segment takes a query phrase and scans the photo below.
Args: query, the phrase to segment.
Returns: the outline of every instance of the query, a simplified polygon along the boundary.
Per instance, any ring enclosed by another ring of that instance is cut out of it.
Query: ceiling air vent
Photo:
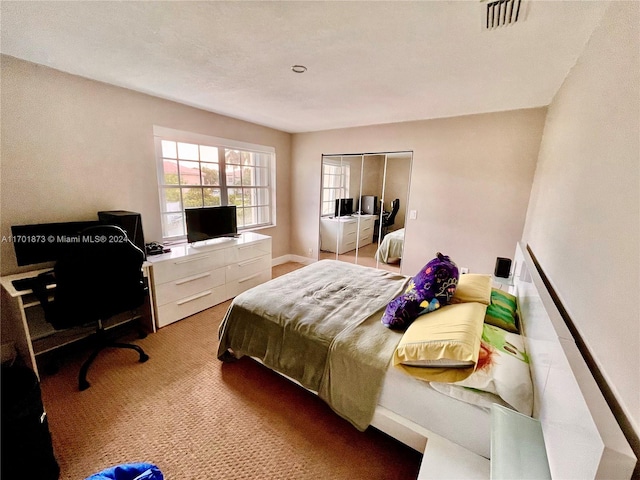
[[[493,29],[506,26],[517,22],[520,14],[521,0],[492,0],[487,2],[486,7],[486,29]]]

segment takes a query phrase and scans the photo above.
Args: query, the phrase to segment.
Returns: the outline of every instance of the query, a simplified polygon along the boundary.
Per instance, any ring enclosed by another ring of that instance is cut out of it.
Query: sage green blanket
[[[381,324],[381,317],[388,302],[404,291],[409,278],[398,274],[331,260],[323,260],[260,285],[241,294],[234,299],[220,327],[218,359],[226,360],[231,350],[236,357],[246,355],[258,358],[267,366],[298,381],[307,388],[314,391],[340,415],[361,430],[366,429],[372,418],[388,365],[402,334],[391,330]]]

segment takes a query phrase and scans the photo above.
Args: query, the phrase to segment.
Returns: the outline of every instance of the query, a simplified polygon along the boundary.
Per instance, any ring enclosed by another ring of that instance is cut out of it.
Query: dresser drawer
[[[351,243],[356,241],[357,235],[357,231],[354,230],[353,232],[348,232],[343,234],[342,239],[341,237],[342,244],[346,244]]]
[[[364,238],[368,238],[370,242],[373,237],[373,225],[364,225],[366,226],[361,226],[360,233],[360,239]]]
[[[370,236],[366,236],[368,237],[360,237],[359,241],[358,242],[358,248],[360,248],[368,245],[372,243],[372,237]]]
[[[367,228],[373,228],[375,222],[375,218],[368,216],[370,217],[361,218],[360,221],[360,229]]]
[[[358,227],[357,221],[352,220],[345,222],[341,222],[342,233],[343,235],[344,236],[357,233],[356,232]]]
[[[227,264],[241,262],[268,254],[271,255],[271,239],[261,241],[245,245],[240,245],[235,248],[235,253],[227,262]]]
[[[172,280],[190,276],[196,273],[202,272],[225,266],[225,254],[228,249],[220,249],[200,254],[190,255],[179,258],[164,261],[153,264],[153,274],[154,282],[158,285]]]
[[[228,265],[226,268],[226,281],[231,282],[250,276],[254,274],[271,268],[271,255],[261,255],[263,256],[242,261],[232,265]]]
[[[340,246],[338,253],[341,254],[351,251],[356,249],[356,240],[354,235],[353,240],[343,242]]]
[[[221,285],[203,291],[157,307],[157,326],[162,327],[182,319],[220,303],[227,299],[225,285]]]
[[[260,271],[233,281],[228,281],[226,285],[227,289],[227,297],[229,298],[234,297],[247,290],[271,279],[271,269],[270,267],[266,270]]]
[[[225,268],[218,268],[218,269],[202,272],[182,278],[169,281],[156,286],[155,292],[157,305],[163,305],[221,285],[225,283]]]

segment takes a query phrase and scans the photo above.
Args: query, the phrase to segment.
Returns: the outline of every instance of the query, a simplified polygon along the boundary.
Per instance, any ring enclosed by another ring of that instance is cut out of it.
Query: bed
[[[404,228],[401,228],[385,235],[376,252],[375,255],[376,260],[383,263],[397,263],[401,260],[404,246]]]
[[[456,399],[437,390],[429,383],[409,375],[391,365],[390,360],[404,334],[382,326],[380,319],[387,303],[405,290],[411,277],[331,260],[323,260],[249,290],[234,299],[220,327],[218,357],[226,362],[247,354],[324,399],[335,412],[362,430],[372,425],[424,454],[424,463],[444,454],[463,455],[465,459],[488,459],[491,455],[491,409]],[[524,337],[529,358],[533,390],[533,417],[540,419],[551,475],[556,478],[630,478],[636,461],[635,457],[549,296],[526,247],[518,245],[516,250],[514,288],[517,294]],[[435,463],[424,469],[434,474],[440,469]],[[319,326],[318,319],[329,318],[327,325]]]

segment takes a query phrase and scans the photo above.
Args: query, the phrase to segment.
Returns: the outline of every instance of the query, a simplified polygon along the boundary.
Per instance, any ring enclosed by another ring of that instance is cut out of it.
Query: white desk
[[[15,349],[23,361],[38,374],[36,357],[84,338],[94,333],[96,329],[95,323],[90,323],[85,326],[61,330],[56,330],[45,320],[43,310],[40,305],[32,290],[16,290],[12,282],[15,280],[34,277],[53,268],[48,268],[0,277],[0,284],[2,288],[2,311],[1,332],[3,356],[4,361],[5,352]],[[137,315],[133,318],[127,313],[115,316],[103,322],[104,329],[109,329],[130,321],[141,318],[146,329],[151,332],[156,332],[153,304],[152,290],[149,288],[149,303],[144,309],[148,314]],[[143,275],[148,278],[150,263],[143,262]],[[56,285],[52,285],[48,287],[53,290]]]

